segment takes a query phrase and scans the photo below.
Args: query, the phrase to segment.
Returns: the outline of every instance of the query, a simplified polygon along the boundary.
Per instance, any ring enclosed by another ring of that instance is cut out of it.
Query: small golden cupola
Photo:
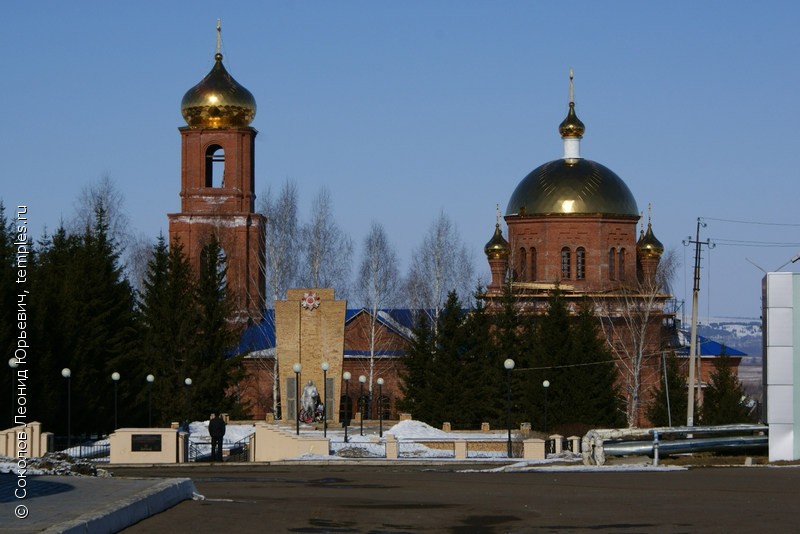
[[[256,113],[256,102],[251,92],[238,83],[226,70],[222,62],[223,57],[220,51],[221,22],[217,21],[217,51],[215,55],[215,64],[209,73],[196,85],[187,91],[181,102],[181,112],[189,127],[196,128],[237,128],[248,127],[255,117]]]
[[[496,225],[494,234],[490,241],[485,245],[484,250],[486,255],[489,260],[505,259],[508,258],[510,252],[510,248],[509,244],[503,236],[499,221]]]
[[[642,230],[640,233],[640,237],[637,243],[637,249],[640,259],[660,259],[664,251],[664,246],[655,236],[652,229],[650,210],[651,206],[648,206],[648,223],[646,232]]]
[[[487,257],[490,262],[493,260],[507,260],[510,253],[510,245],[503,236],[501,228],[501,224],[502,216],[498,205],[496,208],[496,227],[493,235],[489,242],[485,245],[484,250]]]
[[[574,90],[574,77],[573,70],[570,68],[570,80],[569,109],[567,117],[563,120],[559,126],[559,132],[564,142],[564,159],[570,161],[580,159],[580,141],[585,131],[585,126],[575,113]]]

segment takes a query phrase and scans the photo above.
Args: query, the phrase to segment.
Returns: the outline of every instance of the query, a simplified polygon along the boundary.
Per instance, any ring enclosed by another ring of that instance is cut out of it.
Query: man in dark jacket
[[[211,439],[211,461],[222,461],[222,446],[223,440],[226,430],[226,425],[221,415],[217,413],[212,413],[208,428]]]

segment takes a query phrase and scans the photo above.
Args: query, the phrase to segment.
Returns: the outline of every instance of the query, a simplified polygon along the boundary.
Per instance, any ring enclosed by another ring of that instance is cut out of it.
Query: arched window
[[[530,275],[529,277],[530,281],[537,281],[537,261],[536,248],[530,248]]]
[[[613,246],[609,251],[608,260],[608,274],[609,280],[616,280],[616,271],[615,264],[616,254],[616,250]]]
[[[209,146],[206,151],[205,182],[205,187],[215,188],[224,187],[224,166],[225,158],[224,149],[219,145],[214,144]]]
[[[624,282],[625,278],[625,249],[620,247],[619,254],[618,264],[619,270],[619,280]]]
[[[578,247],[576,251],[576,279],[585,279],[585,274],[586,264],[585,266],[586,258],[586,250],[582,247]]]
[[[371,402],[371,398],[368,394],[364,394],[359,396],[358,401],[358,408],[359,412],[363,414],[363,419],[370,419],[372,410]]]
[[[352,401],[351,397],[343,394],[340,398],[339,417],[340,421],[349,423],[352,418],[353,411],[352,410]]]
[[[571,272],[571,253],[569,247],[563,247],[561,251],[561,279],[569,279]]]
[[[378,400],[378,409],[381,415],[382,419],[386,420],[388,419],[392,419],[391,414],[391,401],[389,396],[383,395]]]
[[[518,267],[519,265],[518,272],[519,281],[527,281],[527,257],[525,248],[520,248],[519,250]]]

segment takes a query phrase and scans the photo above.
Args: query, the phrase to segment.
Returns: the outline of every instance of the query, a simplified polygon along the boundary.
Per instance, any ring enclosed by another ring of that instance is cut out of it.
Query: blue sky
[[[496,203],[504,210],[517,183],[534,168],[563,154],[557,127],[567,112],[569,67],[575,68],[576,113],[587,126],[580,153],[611,168],[628,184],[645,216],[651,202],[655,235],[682,260],[673,292],[690,306],[693,251],[681,242],[694,232],[698,216],[708,218],[700,236],[719,242],[704,259],[699,315],[759,317],[761,272],[749,260],[770,271],[800,252],[800,173],[797,161],[800,75],[798,68],[800,5],[796,2],[612,2],[452,1],[227,2],[14,2],[4,8],[2,101],[5,105],[0,131],[4,156],[0,195],[8,207],[27,203],[34,234],[70,216],[79,190],[107,173],[125,195],[127,211],[137,232],[154,237],[167,230],[167,213],[179,211],[181,97],[213,66],[216,18],[222,18],[224,63],[233,76],[253,93],[258,103],[256,152],[257,193],[292,179],[298,186],[303,210],[323,185],[331,190],[336,220],[359,247],[372,219],[382,222],[406,269],[410,253],[442,209],[456,224],[485,279],[489,275],[482,249],[493,233]],[[728,241],[752,241],[759,246],[732,244]]]

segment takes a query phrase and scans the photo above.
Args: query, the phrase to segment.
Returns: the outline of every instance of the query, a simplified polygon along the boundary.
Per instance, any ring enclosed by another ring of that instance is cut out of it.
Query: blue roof
[[[270,349],[276,346],[274,309],[267,309],[264,314],[264,318],[260,323],[251,325],[244,330],[237,346],[233,349],[232,354],[239,355]],[[402,336],[407,337],[415,323],[415,311],[408,309],[379,309],[378,319],[380,323]],[[358,309],[347,309],[345,315],[345,325],[361,313],[371,313],[365,308]],[[381,355],[395,355],[390,353],[395,351],[382,351]]]
[[[703,336],[697,335],[700,352],[699,350],[699,356],[721,356],[723,348],[726,355],[735,357],[746,356],[748,355],[741,351],[726,345],[720,343]],[[688,332],[681,330],[679,334],[681,346],[676,349],[676,354],[682,356],[689,356],[690,336]]]
[[[414,328],[416,315],[420,311],[407,309],[380,309],[378,312],[378,321],[386,326],[402,335],[406,334],[397,328],[412,330]],[[346,310],[345,323],[346,324],[358,315],[362,313],[371,313],[367,308],[360,308],[358,309],[350,309]]]
[[[239,343],[232,352],[236,355],[247,354],[251,352],[263,350],[275,347],[274,309],[265,310],[264,319],[259,323],[248,326],[242,333]]]

